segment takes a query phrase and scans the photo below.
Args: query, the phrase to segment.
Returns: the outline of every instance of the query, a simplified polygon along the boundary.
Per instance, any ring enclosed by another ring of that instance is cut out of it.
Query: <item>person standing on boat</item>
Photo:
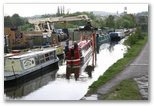
[[[78,48],[78,45],[76,41],[74,41],[74,50]]]
[[[96,46],[97,52],[98,53],[99,53],[100,45],[99,38],[99,34],[97,34],[96,39],[96,44],[97,48]]]
[[[76,57],[77,59],[76,55],[77,57],[77,53],[78,54],[76,49],[78,49],[78,45],[76,41],[74,41],[74,49],[72,49],[71,54],[72,52],[72,57]]]
[[[69,40],[66,40],[65,51],[65,56],[67,56],[67,52],[69,51]]]

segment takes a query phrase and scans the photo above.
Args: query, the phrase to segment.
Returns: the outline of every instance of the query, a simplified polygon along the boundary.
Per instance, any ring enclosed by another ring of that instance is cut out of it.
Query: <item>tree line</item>
[[[54,17],[62,16],[67,17],[81,15],[86,15],[92,20],[91,25],[92,23],[92,26],[103,29],[104,28],[114,29],[129,28],[133,28],[137,26],[142,20],[142,22],[145,21],[147,22],[149,20],[143,20],[143,18],[142,17],[138,17],[138,22],[135,15],[131,14],[125,14],[121,16],[118,17],[113,15],[110,15],[104,19],[102,17],[94,15],[93,12],[80,12],[70,13],[65,14],[64,7],[58,7],[57,12],[56,14],[46,14],[41,16],[41,18]],[[34,30],[34,26],[28,22],[28,18],[24,18],[19,16],[18,14],[15,14],[11,16],[4,16],[4,27],[16,26],[18,27],[20,31],[25,31]],[[59,23],[55,23],[55,28],[63,28],[67,26],[67,28],[75,28],[79,26],[83,26],[87,23],[84,21],[73,21],[71,22],[67,22],[66,25],[61,24]]]
[[[26,18],[21,17],[17,14],[13,14],[12,16],[4,16],[4,27],[10,27],[8,28],[12,27],[16,27],[19,29],[17,30],[24,31],[33,30],[34,28],[33,29],[34,26],[28,22],[28,19]]]

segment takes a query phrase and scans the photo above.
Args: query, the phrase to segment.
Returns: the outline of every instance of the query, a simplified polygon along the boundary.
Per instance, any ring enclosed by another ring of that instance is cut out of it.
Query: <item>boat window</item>
[[[50,56],[53,55],[53,52],[50,52],[49,54]]]
[[[54,58],[56,59],[57,57],[55,50],[53,53]]]
[[[35,57],[35,62],[37,66],[39,63],[39,58],[38,57],[39,56]]]
[[[54,54],[55,53],[51,52],[49,54],[50,59],[53,59],[54,58]]]
[[[40,55],[40,63],[44,63],[45,62],[44,57],[44,55]]]
[[[47,54],[49,53],[45,54],[45,57],[46,61],[49,61],[49,54]]]

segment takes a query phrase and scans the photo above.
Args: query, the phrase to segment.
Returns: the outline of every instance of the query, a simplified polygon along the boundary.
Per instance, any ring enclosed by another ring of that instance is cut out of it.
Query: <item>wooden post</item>
[[[94,62],[96,66],[97,55],[96,54],[96,32],[92,32],[92,45],[93,49],[92,58],[92,64],[94,67]]]
[[[80,41],[82,41],[82,32],[80,30]]]
[[[95,48],[94,39],[94,35],[92,31],[92,46],[93,50],[92,55],[92,66],[94,66],[94,54]]]
[[[94,47],[95,59],[95,64],[96,66],[97,57],[96,46],[97,46],[96,43],[96,32],[94,32],[94,41],[95,47],[94,45],[95,49]]]

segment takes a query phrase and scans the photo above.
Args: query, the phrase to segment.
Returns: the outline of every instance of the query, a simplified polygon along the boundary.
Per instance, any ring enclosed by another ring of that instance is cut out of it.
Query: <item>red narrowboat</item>
[[[80,65],[84,63],[91,57],[92,53],[92,42],[89,40],[84,40],[82,41],[81,41],[78,43],[75,42],[74,45],[73,45],[70,47],[68,49],[66,53],[66,59],[67,65]]]

